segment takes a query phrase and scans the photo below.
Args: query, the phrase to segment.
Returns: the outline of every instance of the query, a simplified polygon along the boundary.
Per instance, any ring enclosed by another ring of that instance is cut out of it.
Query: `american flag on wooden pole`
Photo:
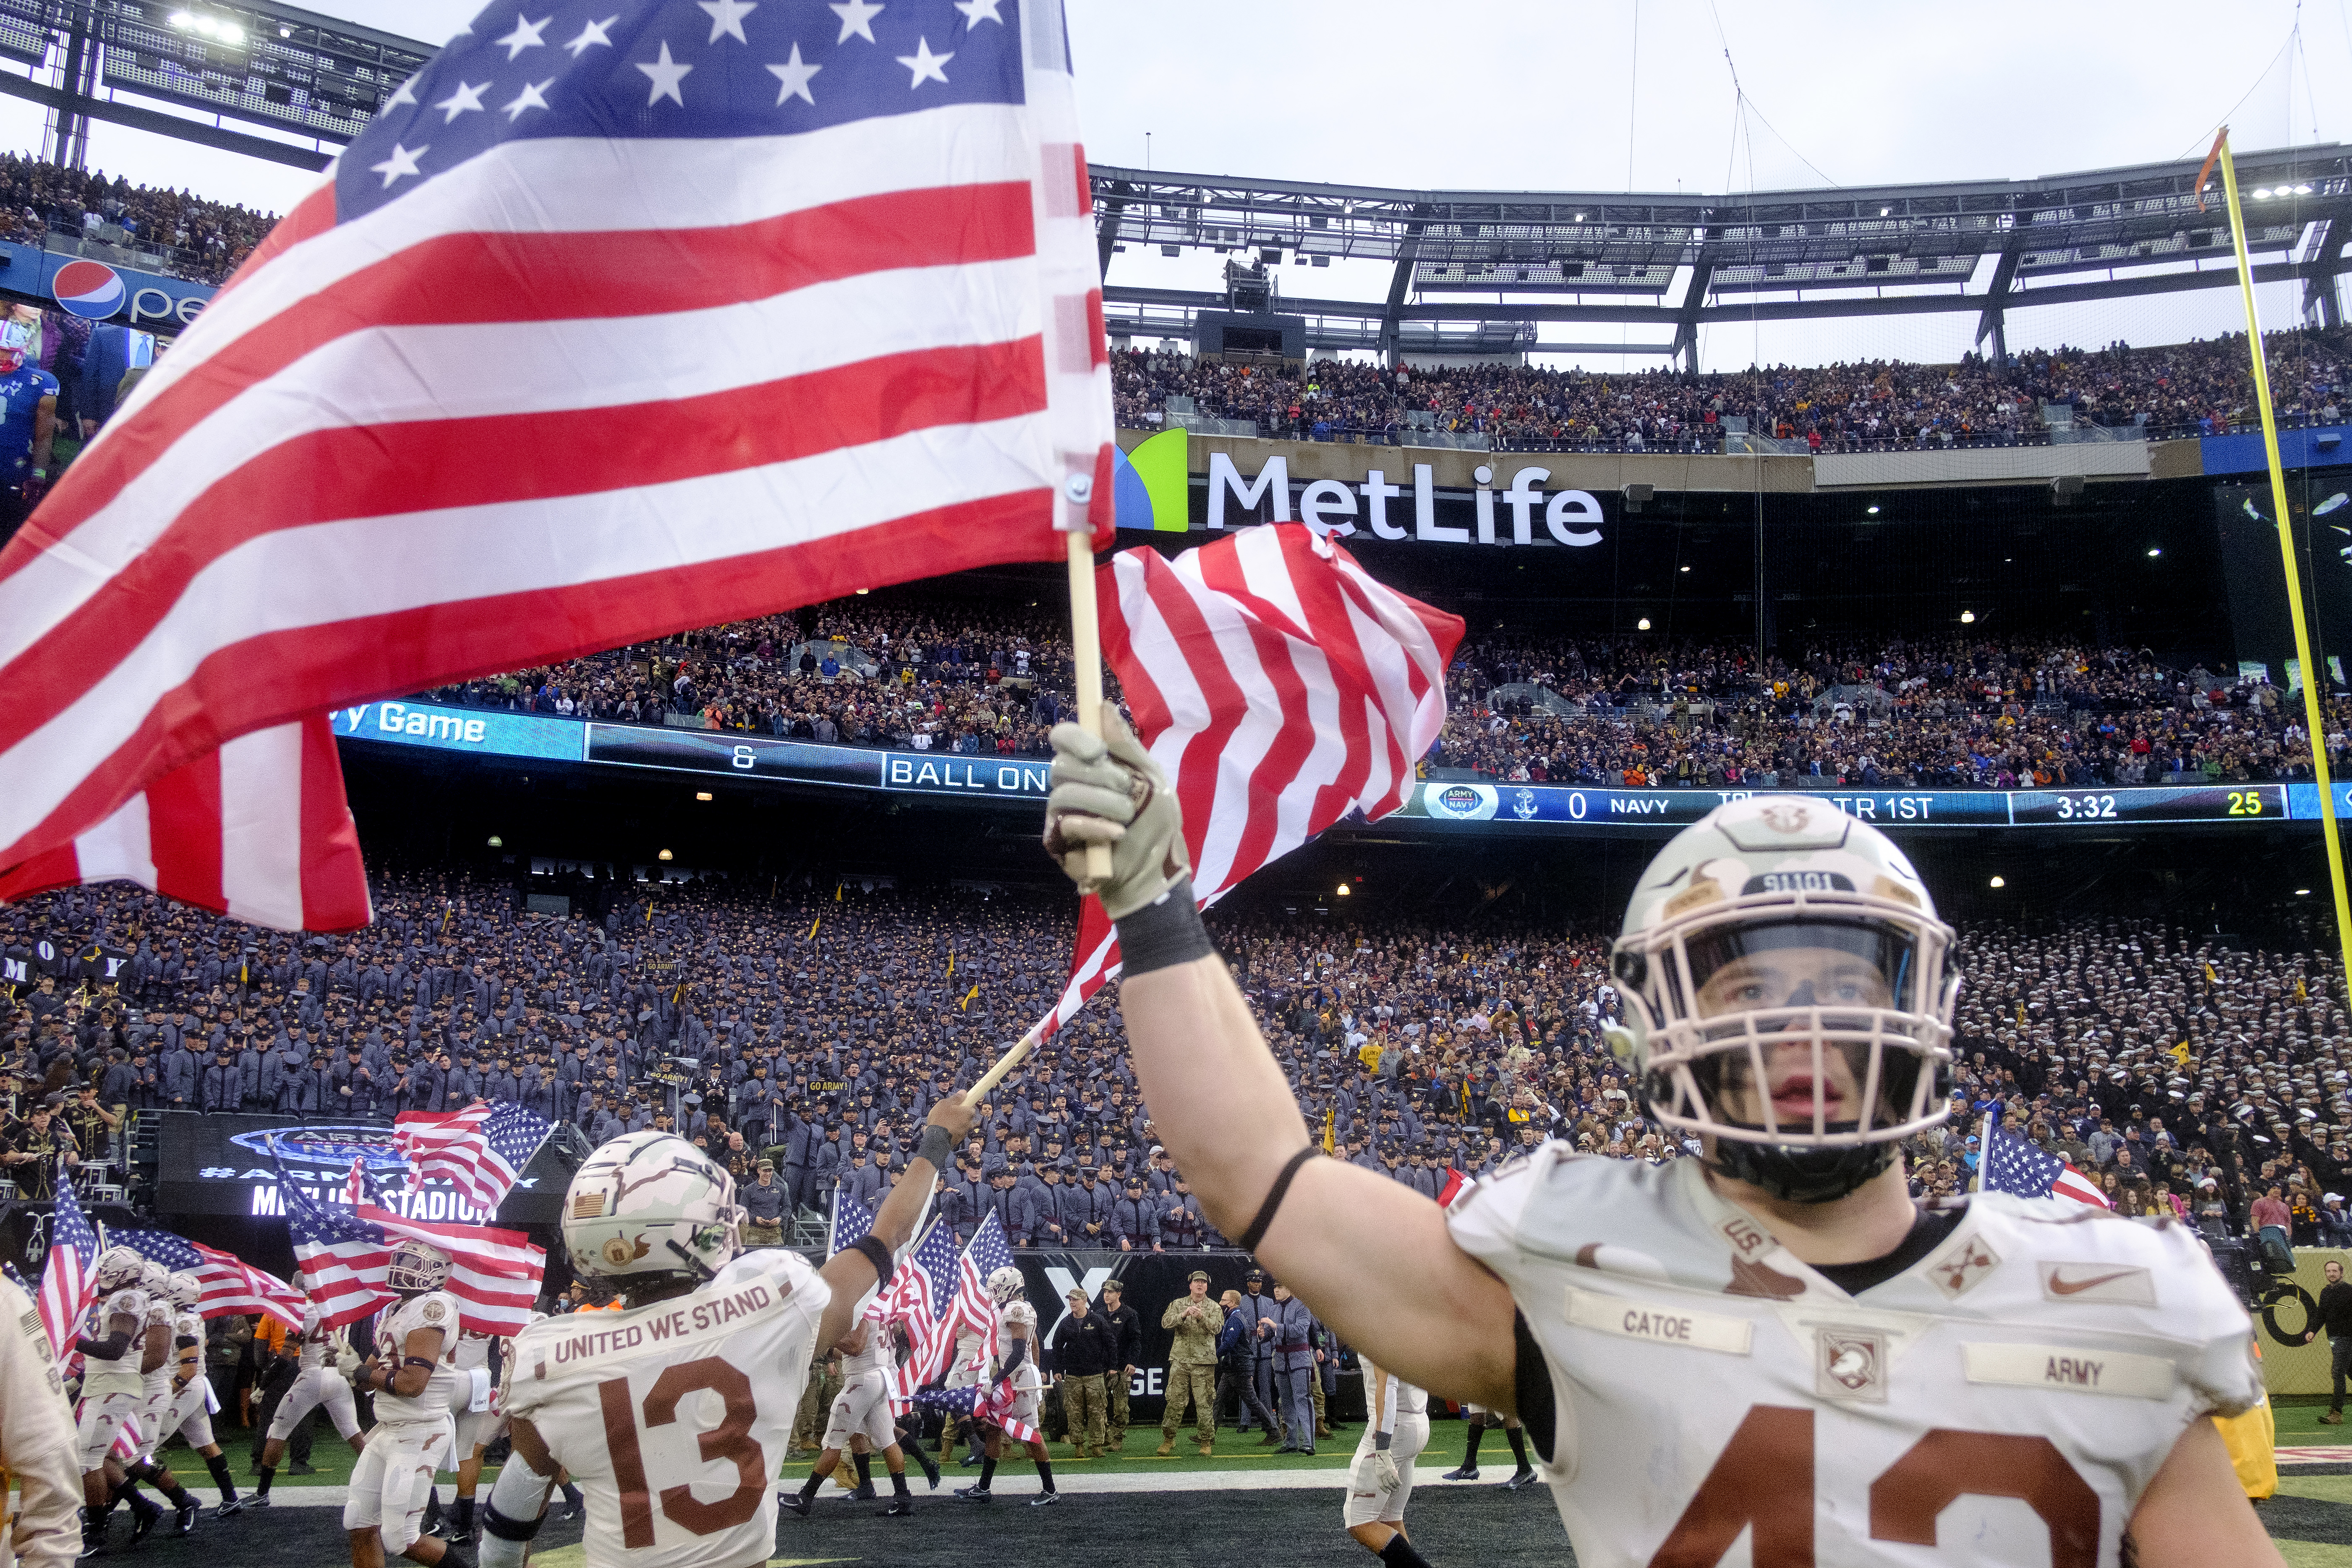
[[[202,1289],[196,1310],[201,1317],[266,1313],[299,1331],[307,1297],[302,1291],[228,1253],[192,1242],[173,1233],[155,1230],[119,1232],[114,1240],[163,1264],[169,1269],[194,1273]]]
[[[894,1403],[903,1406],[922,1385],[943,1374],[956,1337],[947,1322],[957,1287],[961,1255],[950,1226],[935,1222],[900,1261],[881,1302],[885,1320],[903,1320],[909,1327],[910,1353],[895,1373],[892,1394]]]
[[[79,1332],[85,1314],[97,1297],[96,1274],[100,1244],[68,1184],[60,1184],[51,1219],[50,1238],[36,1302],[37,1312],[56,1357],[63,1363]]]
[[[1059,0],[872,5],[800,0],[497,0],[397,93],[156,365],[0,556],[0,898],[117,875],[260,922],[325,929],[365,921],[366,895],[322,714],[338,708],[915,578],[1004,562],[1066,558],[1066,540],[1110,526],[1112,415],[1088,176]]]
[[[478,1101],[456,1112],[402,1112],[394,1117],[394,1144],[410,1162],[408,1190],[415,1192],[434,1176],[450,1180],[467,1201],[493,1215],[552,1130],[553,1122],[518,1103]]]
[[[1134,714],[1139,737],[1174,783],[1181,804],[1195,896],[1204,909],[1258,869],[1351,814],[1374,821],[1403,805],[1414,783],[1414,763],[1434,743],[1445,718],[1444,674],[1464,633],[1463,621],[1381,586],[1327,536],[1297,523],[1253,527],[1168,561],[1147,548],[1121,552],[1103,572],[1105,649]],[[1118,940],[1097,898],[1083,900],[1071,977],[1056,1006],[1031,1033],[1050,1036],[1118,970]]]
[[[1979,1190],[2008,1193],[2021,1197],[2064,1199],[2104,1209],[2113,1206],[2093,1180],[2063,1158],[2043,1152],[2028,1142],[2004,1131],[1994,1116],[1990,1113],[1982,1120],[1979,1143]]]

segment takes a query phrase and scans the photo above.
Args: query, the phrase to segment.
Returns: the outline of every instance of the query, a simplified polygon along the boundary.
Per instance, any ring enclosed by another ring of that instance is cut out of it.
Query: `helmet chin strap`
[[[1897,1149],[1892,1142],[1828,1148],[1800,1148],[1753,1142],[1715,1136],[1709,1165],[1718,1174],[1759,1187],[1780,1201],[1812,1204],[1832,1202],[1857,1190],[1891,1165]]]

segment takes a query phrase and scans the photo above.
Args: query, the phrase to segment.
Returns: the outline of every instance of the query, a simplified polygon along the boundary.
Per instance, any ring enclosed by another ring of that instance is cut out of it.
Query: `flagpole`
[[[1969,1190],[1975,1192],[1982,1192],[1985,1163],[1989,1155],[1992,1116],[1989,1110],[1980,1120],[1979,1163],[1971,1179]]]
[[[1017,1066],[1028,1056],[1041,1041],[1042,1019],[1040,1025],[1024,1033],[965,1094],[967,1105],[974,1108]]]
[[[1086,495],[1077,494],[1081,480],[1074,475],[1068,488],[1078,505],[1080,527],[1067,533],[1067,555],[1077,717],[1080,728],[1099,739],[1102,733],[1100,712],[1103,701],[1099,623],[1091,531],[1085,528],[1085,500],[1091,492],[1091,480],[1086,481]],[[1108,880],[1113,868],[1108,845],[1089,845],[1084,850],[1084,881],[1088,891]]]
[[[2233,159],[2229,142],[2229,127],[2222,126],[2212,149],[2221,166],[2246,319],[2251,359],[2289,607],[2302,680],[2306,727],[2319,802],[2325,851],[2330,878],[2343,982],[2352,996],[2352,896],[2348,896],[2326,750],[2326,730],[2318,691],[2325,674],[2314,663],[2288,507],[2288,500]]]

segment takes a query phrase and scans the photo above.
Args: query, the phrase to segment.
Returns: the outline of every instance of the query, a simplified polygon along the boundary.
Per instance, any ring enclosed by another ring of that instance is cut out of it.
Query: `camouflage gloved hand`
[[[1101,739],[1071,723],[1057,724],[1049,734],[1054,752],[1044,845],[1084,891],[1095,891],[1114,921],[1151,903],[1190,872],[1177,796],[1160,766],[1144,749],[1113,704],[1106,702],[1101,710]],[[1085,874],[1086,846],[1106,844],[1111,850],[1112,872],[1108,880],[1095,886]]]

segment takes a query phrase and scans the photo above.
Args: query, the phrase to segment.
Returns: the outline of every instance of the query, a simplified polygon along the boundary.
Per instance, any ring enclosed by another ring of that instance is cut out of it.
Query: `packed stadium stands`
[[[381,874],[373,927],[333,940],[251,931],[118,886],[47,895],[0,913],[0,951],[22,958],[36,935],[119,942],[138,955],[120,996],[89,997],[50,980],[0,1010],[1,1072],[26,1093],[96,1080],[106,1101],[156,1108],[367,1117],[514,1099],[601,1141],[657,1121],[678,1089],[682,1127],[744,1173],[769,1150],[802,1203],[816,1206],[835,1182],[866,1191],[904,1162],[932,1099],[975,1074],[1059,992],[1072,929],[1067,899],[803,886],[777,894],[721,880],[612,890],[601,920],[521,914],[513,886],[455,871]],[[1989,1110],[2089,1173],[2128,1211],[2189,1213],[2242,1235],[2253,1199],[2275,1184],[2292,1200],[2300,1240],[2317,1236],[2324,1194],[2352,1182],[2352,1042],[2338,968],[2316,932],[2275,952],[2194,935],[2161,920],[2087,917],[2038,924],[1973,922],[1962,929],[1954,1116],[1911,1147],[1917,1188],[1946,1193],[1968,1184],[1977,1121]],[[1621,1008],[1599,935],[1559,923],[1399,918],[1307,923],[1259,914],[1212,922],[1309,1120],[1340,1154],[1433,1192],[1447,1167],[1478,1174],[1545,1135],[1614,1156],[1662,1160],[1688,1152],[1643,1119],[1601,1031]],[[1155,1144],[1124,1051],[1115,993],[1103,993],[990,1108],[977,1157],[960,1160],[944,1213],[966,1228],[990,1205],[1029,1244],[1180,1246],[1220,1243]],[[1114,1206],[1129,1181],[1150,1195],[1145,1217]]]
[[[1198,416],[1251,423],[1259,436],[1408,444],[1412,423],[1518,449],[1721,451],[1728,417],[1750,432],[1828,451],[1862,451],[1941,445],[2011,445],[2048,439],[2043,405],[2065,405],[2074,419],[2148,437],[2208,435],[2245,426],[2255,418],[2243,335],[2159,347],[2063,348],[2015,354],[2006,366],[1973,355],[1952,366],[1885,362],[1689,374],[1675,370],[1559,371],[1516,363],[1428,370],[1318,360],[1300,371],[1139,350],[1114,356],[1115,400],[1123,428],[1161,424],[1170,396],[1189,397]],[[2332,422],[2340,411],[2347,345],[2343,333],[2276,332],[2265,342],[2282,423]]]
[[[276,223],[277,216],[199,198],[192,191],[134,185],[118,174],[110,179],[101,172],[62,168],[38,159],[11,153],[0,156],[0,238],[37,241],[48,231],[89,238],[120,248],[127,260],[133,253],[162,270],[200,281],[224,282]]]

